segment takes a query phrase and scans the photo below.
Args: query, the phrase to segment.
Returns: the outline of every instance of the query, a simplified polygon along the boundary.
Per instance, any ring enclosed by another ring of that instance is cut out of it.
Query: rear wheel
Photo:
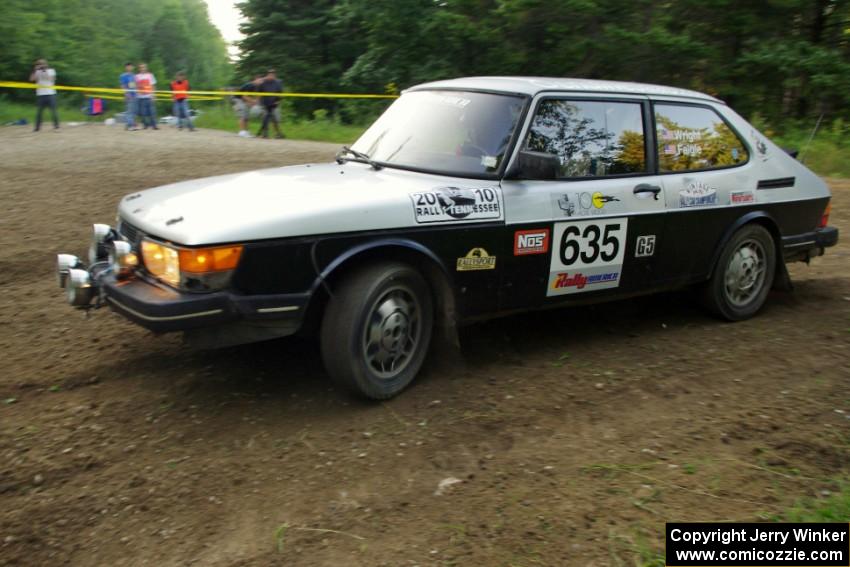
[[[393,262],[377,264],[362,269],[346,277],[336,289],[326,308],[320,334],[322,355],[326,368],[333,379],[345,387],[363,396],[374,399],[386,399],[398,393],[412,381],[422,366],[429,347],[433,326],[433,299],[428,285],[422,276],[408,265]]]
[[[743,227],[736,232],[725,246],[712,276],[705,288],[705,302],[708,308],[719,316],[731,321],[736,321],[750,318],[761,309],[772,286],[776,264],[776,253],[773,238],[769,231],[760,225],[750,224]]]

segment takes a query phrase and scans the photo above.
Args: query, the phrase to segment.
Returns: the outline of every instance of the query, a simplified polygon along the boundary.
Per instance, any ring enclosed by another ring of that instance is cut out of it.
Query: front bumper
[[[57,273],[60,286],[65,289],[68,303],[80,309],[98,308],[106,305],[130,320],[156,333],[185,331],[197,338],[201,344],[235,344],[292,334],[299,330],[311,293],[260,295],[246,295],[230,290],[203,293],[178,290],[149,277],[137,267],[137,260],[130,244],[108,225],[94,225],[92,242],[89,251],[89,267],[74,255],[60,254],[57,258]]]
[[[267,323],[274,322],[295,332],[300,326],[302,316],[309,299],[309,294],[254,295],[247,296],[227,291],[208,293],[186,293],[137,277],[125,280],[117,280],[114,276],[106,275],[101,279],[100,292],[102,300],[114,310],[128,319],[152,331],[159,333],[188,330],[222,325],[239,321]]]

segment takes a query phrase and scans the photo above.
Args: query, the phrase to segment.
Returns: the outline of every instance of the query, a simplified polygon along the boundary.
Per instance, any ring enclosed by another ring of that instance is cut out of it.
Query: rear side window
[[[733,166],[746,163],[749,157],[746,147],[737,135],[714,110],[708,108],[682,105],[654,104],[657,136],[659,168],[661,172],[705,170]]]
[[[574,178],[597,177],[641,173],[646,172],[646,160],[641,103],[597,101],[580,101],[560,99],[548,99],[539,103],[524,145],[525,150],[549,153],[558,156],[560,163],[559,178]]]

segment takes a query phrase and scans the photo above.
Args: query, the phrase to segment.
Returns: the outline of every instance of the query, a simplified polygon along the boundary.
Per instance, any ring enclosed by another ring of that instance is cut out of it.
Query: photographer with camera
[[[32,72],[30,76],[30,81],[36,83],[37,115],[34,130],[36,133],[40,130],[42,119],[42,115],[45,108],[50,108],[53,120],[54,130],[59,130],[59,123],[56,102],[56,91],[54,87],[56,76],[55,70],[49,66],[46,60],[42,58],[36,61]]]

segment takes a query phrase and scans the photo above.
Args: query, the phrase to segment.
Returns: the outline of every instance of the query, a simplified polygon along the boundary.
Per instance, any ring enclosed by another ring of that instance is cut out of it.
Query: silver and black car
[[[722,318],[741,321],[760,310],[771,287],[790,287],[786,262],[815,258],[837,242],[837,230],[828,226],[830,193],[825,183],[718,99],[690,90],[643,84],[550,78],[482,77],[433,82],[408,89],[351,147],[342,147],[334,163],[293,166],[183,182],[130,194],[120,200],[117,226],[95,225],[87,263],[65,253],[58,258],[59,279],[72,305],[83,308],[106,306],[156,333],[182,331],[190,344],[206,347],[252,342],[299,333],[318,335],[327,371],[333,378],[362,395],[378,399],[391,397],[413,381],[435,336],[450,337],[458,324],[507,312],[598,302],[686,286],[699,286],[707,307]]]

